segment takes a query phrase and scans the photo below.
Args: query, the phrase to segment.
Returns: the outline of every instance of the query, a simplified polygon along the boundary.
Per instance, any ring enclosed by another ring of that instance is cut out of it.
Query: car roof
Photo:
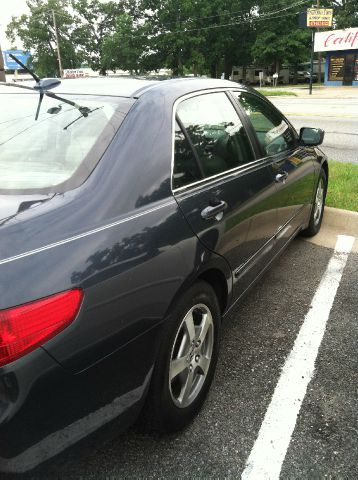
[[[238,83],[225,80],[202,78],[193,77],[185,78],[179,78],[167,80],[156,80],[136,78],[100,77],[90,78],[68,79],[62,79],[59,86],[51,90],[55,93],[59,94],[63,94],[113,96],[135,98],[139,97],[154,89],[165,93],[178,91],[181,95],[203,89],[207,89],[229,87],[239,87]],[[31,82],[23,81],[20,86],[32,87],[35,83]],[[21,92],[25,93],[24,88]]]

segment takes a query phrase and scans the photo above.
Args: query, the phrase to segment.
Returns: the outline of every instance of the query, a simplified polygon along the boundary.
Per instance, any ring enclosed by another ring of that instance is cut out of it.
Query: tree
[[[192,17],[200,12],[203,1],[184,0],[178,3],[171,0],[164,0],[160,3],[155,0],[143,0],[141,4],[141,10],[144,12],[143,19],[147,27],[148,37],[147,47],[150,53],[147,58],[147,63],[157,69],[164,67],[170,68],[173,72],[173,76],[183,76],[185,68],[191,66],[193,47],[198,45],[202,40],[199,36],[189,30],[188,26]]]
[[[258,18],[256,24],[256,39],[251,50],[255,63],[265,66],[271,65],[274,70],[278,72],[283,63],[293,64],[297,64],[306,60],[309,56],[311,37],[309,29],[300,29],[298,26],[298,13],[297,9],[289,9],[290,4],[285,0],[277,0],[273,11],[272,4],[269,0],[261,0],[258,10]]]
[[[126,13],[116,17],[116,25],[114,33],[105,37],[102,47],[102,59],[104,64],[109,68],[114,70],[118,68],[132,72],[138,73],[145,70],[145,57],[147,53],[145,43],[145,26],[136,25],[132,17]]]
[[[141,8],[137,8],[139,1],[132,0],[136,2],[133,11],[141,11],[148,12],[143,16],[144,20],[149,27],[149,49],[152,53],[153,62],[157,67],[164,66],[172,69],[174,77],[189,72],[196,74],[208,73],[214,76],[218,76],[224,71],[227,79],[234,63],[241,62],[248,62],[250,57],[249,49],[247,47],[251,40],[250,34],[251,28],[249,21],[251,16],[252,2],[248,0],[184,0],[179,3],[172,0],[165,0],[159,4],[154,0],[141,0]]]
[[[69,0],[28,0],[27,4],[30,11],[29,15],[22,15],[19,17],[13,17],[6,30],[7,37],[14,43],[16,37],[20,38],[24,46],[25,50],[31,51],[32,55],[30,60],[38,74],[41,76],[52,76],[59,75],[59,70],[57,61],[56,42],[55,32],[53,23],[52,10],[55,12],[60,43],[62,62],[63,68],[70,68],[80,63],[82,58],[80,54],[76,49],[71,37],[71,29],[73,25],[73,17],[68,13]]]
[[[72,33],[72,39],[81,55],[88,63],[90,67],[104,75],[108,69],[113,69],[117,67],[112,63],[108,63],[108,54],[103,55],[103,49],[104,43],[108,37],[116,32],[118,17],[124,13],[124,6],[121,2],[110,1],[104,4],[98,0],[72,0],[71,4],[76,18],[76,26]]]
[[[239,1],[227,0],[215,0],[209,2],[211,10],[211,16],[204,20],[204,29],[205,41],[203,42],[205,59],[207,59],[210,75],[213,77],[219,77],[223,72],[228,79],[234,65],[240,65],[247,66],[251,61],[251,53],[250,51],[253,40],[253,31],[251,22],[252,16],[252,1],[244,0]]]
[[[337,29],[342,29],[347,28],[358,27],[358,12],[357,3],[353,0],[342,0],[341,2],[337,1],[331,1],[331,7],[334,8],[334,15],[335,25]]]

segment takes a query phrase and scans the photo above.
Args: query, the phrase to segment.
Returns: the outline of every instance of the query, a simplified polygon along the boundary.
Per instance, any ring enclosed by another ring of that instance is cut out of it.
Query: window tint
[[[21,194],[62,192],[80,185],[87,178],[102,156],[133,103],[132,99],[108,97],[71,95],[65,94],[61,97],[75,103],[77,107],[45,95],[37,121],[34,119],[39,99],[38,93],[23,93],[15,88],[0,85],[0,194]],[[77,106],[88,108],[88,115],[81,115]]]
[[[174,165],[173,184],[173,188],[178,188],[194,182],[201,179],[202,177],[201,173],[193,152],[178,123],[176,123],[175,130],[175,142]]]
[[[238,97],[240,102],[251,122],[261,145],[266,155],[271,155],[293,148],[296,144],[296,136],[289,126],[279,113],[267,103],[263,100],[253,95],[248,94],[245,92],[239,92]]]
[[[224,92],[201,95],[186,100],[181,103],[178,108],[177,113],[191,140],[194,146],[201,164],[205,177],[209,177],[231,169],[251,161],[254,159],[253,153],[247,136],[243,126],[233,106]]]

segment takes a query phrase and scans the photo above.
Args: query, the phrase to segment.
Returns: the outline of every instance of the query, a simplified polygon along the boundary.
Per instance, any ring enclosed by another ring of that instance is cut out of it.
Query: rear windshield
[[[11,87],[1,86],[0,91],[0,194],[60,193],[78,186],[89,176],[108,146],[134,101],[128,98],[62,94],[61,97],[75,103],[75,107],[62,100],[51,98],[45,94],[37,120],[35,116],[39,99],[39,94]]]

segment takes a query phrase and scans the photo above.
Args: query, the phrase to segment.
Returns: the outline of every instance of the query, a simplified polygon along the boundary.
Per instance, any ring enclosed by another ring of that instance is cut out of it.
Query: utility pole
[[[55,33],[57,50],[57,56],[60,74],[60,77],[63,78],[63,74],[61,58],[59,42],[57,27],[56,21],[55,12],[56,11],[52,10],[53,21]]]
[[[0,82],[6,82],[6,79],[4,67],[4,61],[1,48],[1,44],[0,46]],[[0,26],[1,28],[1,24]]]
[[[318,52],[318,77],[317,82],[320,83],[321,83],[321,52]],[[317,6],[319,9],[320,5],[320,0],[317,0]],[[318,30],[319,32],[319,28],[318,26]]]
[[[313,68],[314,50],[314,45],[315,33],[315,29],[313,28],[311,28],[311,50],[310,69],[309,90],[309,94],[311,95],[312,94],[313,80]]]
[[[1,48],[1,44],[0,46],[0,82],[6,82],[5,72],[4,67],[4,62]]]

